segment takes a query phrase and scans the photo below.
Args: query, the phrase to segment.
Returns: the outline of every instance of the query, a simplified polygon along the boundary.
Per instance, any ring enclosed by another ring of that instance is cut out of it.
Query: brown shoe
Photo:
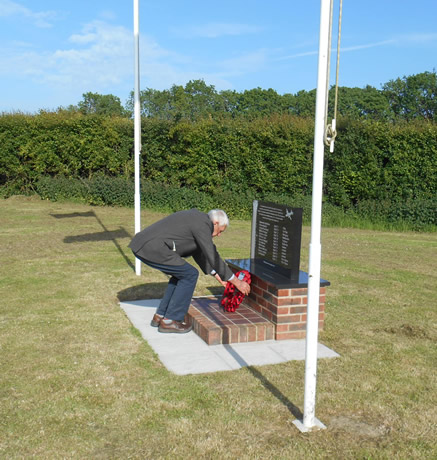
[[[151,321],[150,325],[153,327],[157,327],[159,326],[161,321],[163,317],[164,316],[159,315],[156,313],[155,313]]]
[[[191,331],[193,327],[193,325],[192,324],[188,324],[182,321],[178,321],[172,320],[171,323],[167,324],[163,321],[161,321],[159,326],[158,331],[164,333],[187,333]]]

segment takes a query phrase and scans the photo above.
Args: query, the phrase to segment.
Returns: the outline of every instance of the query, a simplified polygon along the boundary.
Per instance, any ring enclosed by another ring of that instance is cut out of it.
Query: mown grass
[[[127,246],[133,231],[133,210],[121,208],[90,207],[82,204],[45,202],[35,197],[14,197],[0,201],[0,458],[101,458],[320,459],[429,459],[437,457],[436,338],[436,234],[375,232],[366,230],[324,228],[322,234],[322,276],[332,282],[327,292],[327,319],[319,340],[342,355],[337,359],[319,361],[316,415],[329,429],[307,434],[299,433],[292,423],[303,408],[304,362],[294,362],[202,375],[176,376],[168,372],[130,323],[119,306],[120,299],[155,298],[162,294],[167,278],[145,267],[140,278],[133,271],[134,259]],[[246,257],[250,249],[250,222],[237,221],[216,241],[223,257]],[[211,277],[201,277],[195,294],[217,293],[219,288]],[[303,228],[302,269],[307,268],[309,228]],[[145,210],[141,213],[144,227],[163,215]]]

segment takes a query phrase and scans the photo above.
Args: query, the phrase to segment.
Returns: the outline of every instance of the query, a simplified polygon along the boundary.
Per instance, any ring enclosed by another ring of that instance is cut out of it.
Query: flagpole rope
[[[325,145],[330,146],[330,152],[333,153],[334,142],[337,135],[336,124],[338,105],[339,70],[340,60],[341,29],[342,25],[342,6],[343,0],[340,0],[339,10],[338,31],[337,48],[336,71],[335,96],[334,103],[334,110],[333,119],[331,124],[327,124],[328,112],[329,88],[329,71],[330,61],[331,43],[332,29],[330,28],[329,43],[328,66],[327,88],[325,122]],[[331,13],[330,26],[332,25],[333,4],[333,0],[331,0]]]

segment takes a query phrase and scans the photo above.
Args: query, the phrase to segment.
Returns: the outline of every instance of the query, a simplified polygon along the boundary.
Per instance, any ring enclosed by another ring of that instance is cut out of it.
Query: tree
[[[315,114],[316,96],[316,90],[314,89],[309,91],[303,90],[296,93],[294,101],[294,106],[290,108],[291,113],[303,117],[309,117],[314,118]]]
[[[282,97],[274,90],[270,88],[267,90],[258,87],[253,89],[244,91],[238,99],[238,112],[244,115],[258,117],[268,115],[274,113],[281,113],[284,109],[282,102]]]
[[[385,119],[389,116],[390,108],[386,97],[383,92],[369,85],[364,88],[360,88],[338,87],[338,103],[337,114],[355,119],[358,118]],[[333,117],[335,94],[335,87],[331,87],[329,94],[329,115]]]
[[[239,93],[234,90],[222,90],[219,94],[222,99],[223,109],[225,114],[229,114],[233,117],[237,116],[238,108]]]
[[[149,88],[140,92],[141,108],[142,115],[148,117],[154,117],[167,120],[178,120],[184,118],[192,120],[198,120],[214,114],[218,112],[225,113],[225,101],[216,91],[214,85],[208,85],[202,80],[191,80],[184,87],[180,85],[174,85],[168,90],[158,91]],[[130,99],[127,104],[127,109],[133,112],[133,93],[131,93]]]
[[[109,116],[127,116],[127,113],[123,107],[121,103],[120,98],[111,94],[106,95],[102,95],[97,93],[88,92],[83,94],[83,100],[78,103],[78,110],[85,114],[95,114]]]
[[[435,71],[432,72],[425,72],[395,80],[391,80],[387,83],[383,85],[383,92],[387,99],[394,117],[408,120],[419,119],[436,120],[437,110],[437,75]]]

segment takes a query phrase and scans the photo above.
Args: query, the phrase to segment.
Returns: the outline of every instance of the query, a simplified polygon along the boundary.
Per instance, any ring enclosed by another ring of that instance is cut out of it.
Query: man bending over
[[[136,234],[129,245],[135,256],[145,264],[170,276],[168,285],[158,308],[151,322],[151,326],[158,327],[159,332],[174,333],[186,333],[192,329],[192,325],[184,322],[185,316],[189,308],[199,274],[198,270],[183,259],[192,256],[204,273],[213,275],[221,285],[226,286],[226,280],[230,282],[245,295],[249,294],[250,290],[249,284],[235,277],[225,262],[221,259],[211,238],[219,236],[229,226],[229,218],[223,210],[212,210],[207,214],[194,209],[177,212],[155,223]]]

